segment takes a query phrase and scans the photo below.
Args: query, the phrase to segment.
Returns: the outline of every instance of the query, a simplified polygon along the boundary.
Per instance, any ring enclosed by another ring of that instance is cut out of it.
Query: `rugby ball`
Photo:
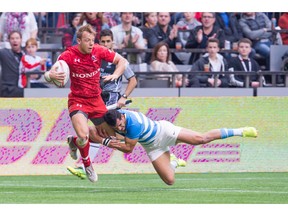
[[[56,66],[56,71],[59,72],[64,72],[65,74],[65,79],[61,82],[60,82],[56,80],[52,80],[54,84],[58,87],[64,87],[67,82],[68,82],[70,75],[70,70],[68,64],[63,60],[59,60],[53,65]]]

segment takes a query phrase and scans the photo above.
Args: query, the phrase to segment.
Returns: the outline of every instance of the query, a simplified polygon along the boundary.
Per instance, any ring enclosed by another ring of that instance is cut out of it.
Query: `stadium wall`
[[[288,123],[288,97],[269,97],[265,96],[251,97],[246,97],[134,97],[133,102],[127,109],[140,111],[155,120],[165,119],[183,127],[202,132],[212,129],[225,127],[234,128],[245,126],[255,126],[259,131],[259,137],[255,139],[237,137],[213,142],[202,146],[195,147],[182,143],[171,149],[177,156],[187,160],[187,167],[178,169],[177,172],[187,173],[210,172],[288,172],[288,144],[286,139]],[[7,99],[1,98],[0,103],[0,175],[56,175],[67,174],[66,166],[74,166],[75,162],[70,158],[68,147],[65,141],[68,134],[75,134],[69,119],[66,98],[33,98]],[[151,173],[155,172],[142,147],[137,145],[132,154],[125,154],[118,151],[101,146],[95,158],[92,158],[94,167],[98,174],[111,173]]]

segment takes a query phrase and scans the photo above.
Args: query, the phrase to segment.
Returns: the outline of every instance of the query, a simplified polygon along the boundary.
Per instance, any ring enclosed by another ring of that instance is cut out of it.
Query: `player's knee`
[[[170,186],[174,184],[175,182],[175,178],[171,176],[172,177],[168,177],[164,179],[163,179],[166,184]]]
[[[78,136],[78,137],[76,141],[78,146],[81,148],[85,147],[87,145],[88,141],[89,138],[87,137],[89,137],[86,133],[86,136]]]

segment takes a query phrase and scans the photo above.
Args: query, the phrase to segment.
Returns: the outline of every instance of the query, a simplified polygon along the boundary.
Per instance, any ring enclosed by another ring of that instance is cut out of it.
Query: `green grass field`
[[[99,175],[99,181],[93,184],[86,180],[81,180],[71,175],[63,176],[0,176],[0,203],[3,204],[155,204],[241,204],[288,204],[288,173],[208,173],[206,174],[176,174],[176,183],[172,186],[165,185],[156,174],[137,174],[107,175]]]

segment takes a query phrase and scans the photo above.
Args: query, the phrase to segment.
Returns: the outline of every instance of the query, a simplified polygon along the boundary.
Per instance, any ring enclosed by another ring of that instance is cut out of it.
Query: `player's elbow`
[[[131,86],[133,86],[135,88],[137,85],[137,80],[135,76],[133,77],[131,77],[128,81],[129,85],[131,82]]]
[[[125,150],[124,153],[130,154],[131,152],[132,154],[132,150]]]
[[[195,135],[196,143],[199,144],[205,144],[209,142],[209,138],[207,136],[203,135],[197,135],[196,137]]]
[[[129,147],[127,149],[126,147],[126,152],[124,153],[128,153],[128,154],[133,152],[133,148]]]

